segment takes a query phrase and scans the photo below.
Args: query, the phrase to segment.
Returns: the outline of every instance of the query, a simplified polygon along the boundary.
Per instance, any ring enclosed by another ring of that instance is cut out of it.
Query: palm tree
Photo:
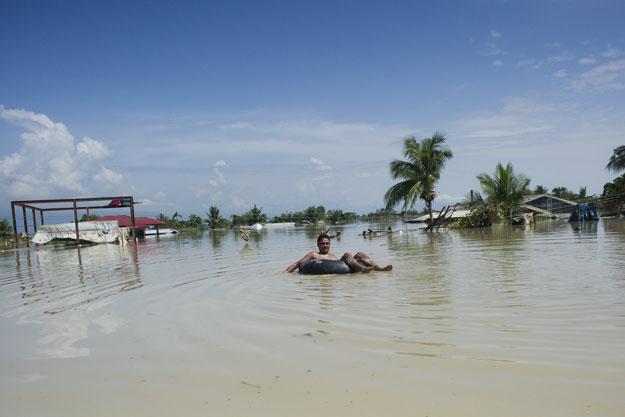
[[[511,163],[508,163],[505,168],[498,162],[493,177],[483,173],[478,175],[477,178],[488,201],[497,205],[501,208],[505,216],[512,216],[512,209],[519,205],[523,197],[528,191],[530,179],[522,174],[515,174]]]
[[[208,211],[205,213],[208,215],[208,219],[205,221],[209,224],[209,228],[214,230],[214,229],[222,227],[224,220],[220,215],[220,213],[219,209],[215,206],[210,206]]]
[[[606,170],[611,170],[615,172],[618,172],[625,169],[625,144],[614,149],[614,153],[610,158],[608,163],[606,166]]]
[[[418,198],[424,200],[429,213],[430,224],[433,220],[432,211],[432,202],[435,197],[434,187],[440,177],[440,173],[446,163],[453,155],[452,151],[444,145],[446,137],[436,132],[431,138],[427,138],[418,143],[414,137],[404,139],[404,155],[407,161],[397,160],[390,162],[390,168],[392,179],[402,179],[402,181],[390,187],[384,195],[387,209],[391,209],[398,203],[403,201],[402,211],[413,207]]]

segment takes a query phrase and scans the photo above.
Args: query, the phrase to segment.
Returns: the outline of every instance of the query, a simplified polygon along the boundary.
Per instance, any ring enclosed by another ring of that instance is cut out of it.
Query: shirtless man
[[[318,252],[309,252],[306,256],[289,266],[284,272],[289,274],[306,262],[313,259],[321,259],[338,260],[334,254],[335,253],[330,252],[330,237],[326,234],[321,234],[317,239]],[[349,253],[345,253],[340,260],[346,263],[349,267],[358,272],[370,272],[371,270],[382,271],[388,271],[392,270],[392,265],[388,265],[385,267],[378,266],[372,259],[362,252],[359,252],[353,256]]]

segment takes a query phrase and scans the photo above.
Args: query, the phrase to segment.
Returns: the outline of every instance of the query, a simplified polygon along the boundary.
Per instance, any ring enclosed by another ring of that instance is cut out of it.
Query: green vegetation
[[[218,229],[225,228],[230,226],[230,222],[228,220],[221,217],[219,209],[215,206],[211,206],[206,213],[209,218],[205,221],[210,229],[213,230]]]
[[[81,222],[90,221],[94,221],[100,218],[101,216],[96,214],[92,214],[88,216],[86,215],[88,214],[84,214],[80,219],[79,221]]]
[[[617,172],[625,170],[625,145],[622,145],[614,149],[613,154],[610,158],[608,163],[606,166],[606,170]]]
[[[238,215],[232,215],[232,226],[243,226],[247,225],[249,226],[257,223],[264,224],[267,220],[267,215],[262,212],[262,207],[258,208],[255,203],[254,206],[247,212],[240,216]]]
[[[0,221],[0,240],[4,240],[2,241],[9,240],[13,235],[13,231],[11,226],[8,220],[7,219],[3,219],[1,220]]]
[[[613,214],[622,211],[625,203],[625,174],[624,174],[616,178],[611,182],[604,185],[604,186],[599,205],[599,210],[604,213],[609,214]]]
[[[404,180],[390,187],[384,196],[388,210],[403,201],[402,209],[412,208],[418,199],[423,200],[428,210],[431,224],[432,220],[432,202],[435,197],[434,187],[440,178],[440,174],[446,163],[453,155],[452,151],[444,145],[446,138],[437,132],[431,138],[423,139],[420,144],[412,137],[404,139],[404,156],[408,161],[395,160],[390,163],[391,175],[393,179],[401,179]]]
[[[508,163],[505,168],[498,162],[493,176],[483,173],[478,175],[477,178],[486,197],[486,201],[500,210],[504,218],[512,218],[513,210],[518,207],[524,195],[529,193],[528,187],[531,180],[522,174],[515,174],[512,164]]]
[[[532,192],[532,194],[537,195],[548,194],[548,188],[544,186],[541,185],[537,185],[535,189]]]

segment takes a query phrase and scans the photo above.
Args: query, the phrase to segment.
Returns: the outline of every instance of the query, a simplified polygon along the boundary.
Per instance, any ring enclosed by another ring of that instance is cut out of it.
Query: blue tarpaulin
[[[581,203],[576,206],[574,212],[572,213],[569,221],[586,221],[599,220],[599,217],[597,213],[597,205],[595,201],[588,203]]]

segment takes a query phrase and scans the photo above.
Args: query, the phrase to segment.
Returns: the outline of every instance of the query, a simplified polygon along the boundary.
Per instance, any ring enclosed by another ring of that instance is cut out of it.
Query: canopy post
[[[33,223],[34,233],[37,233],[37,229],[36,214],[35,208],[31,208],[32,213],[32,217]]]
[[[134,202],[134,198],[132,195],[130,198],[130,202],[131,222],[131,231],[133,239],[136,243],[136,238],[135,221]]]
[[[75,225],[76,241],[76,245],[79,246],[79,229],[78,222],[77,205],[76,200],[73,201],[74,221]]]
[[[12,217],[13,225],[13,230],[14,236],[13,234],[14,241],[14,245],[15,249],[17,249],[19,245],[18,238],[16,222],[15,206],[15,202],[11,202]]]
[[[29,247],[28,230],[27,220],[26,207],[24,206],[22,206],[23,216],[24,227],[24,231],[26,242],[26,247]]]

